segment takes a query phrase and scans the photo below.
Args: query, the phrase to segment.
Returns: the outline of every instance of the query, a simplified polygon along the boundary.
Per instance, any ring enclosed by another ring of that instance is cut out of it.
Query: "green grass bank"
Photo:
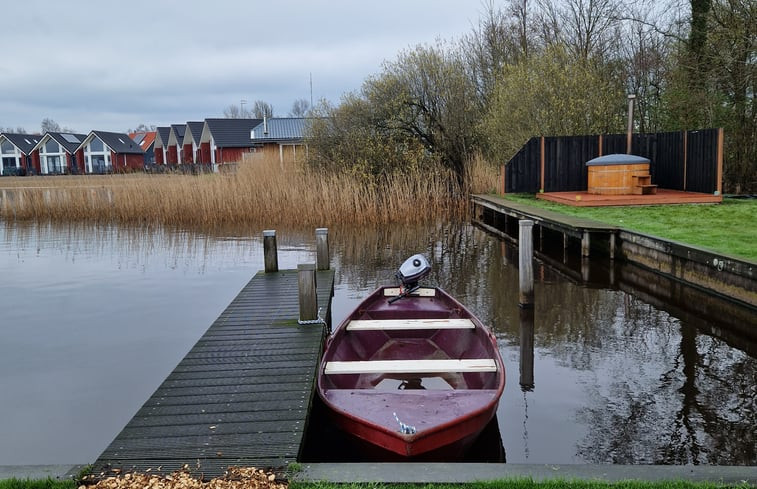
[[[711,250],[720,253],[757,262],[757,203],[757,199],[744,199],[724,198],[722,204],[693,204],[609,207],[574,207],[541,200],[530,194],[504,194],[505,199],[573,216],[591,219],[630,230]]]
[[[681,481],[651,482],[628,481],[614,482],[604,482],[573,480],[535,481],[528,479],[510,479],[506,480],[456,484],[441,484],[437,483],[421,484],[352,483],[348,484],[318,483],[291,483],[288,489],[499,489],[503,488],[512,489],[711,489],[729,487],[751,487],[745,484],[739,485],[726,485],[714,483]]]

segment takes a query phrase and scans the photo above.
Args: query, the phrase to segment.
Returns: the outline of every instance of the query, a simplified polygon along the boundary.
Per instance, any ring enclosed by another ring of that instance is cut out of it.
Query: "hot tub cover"
[[[588,161],[585,166],[600,166],[637,164],[650,163],[649,159],[640,156],[627,154],[608,154]]]

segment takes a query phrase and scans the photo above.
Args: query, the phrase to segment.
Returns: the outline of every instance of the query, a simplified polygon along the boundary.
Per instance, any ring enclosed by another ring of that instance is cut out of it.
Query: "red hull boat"
[[[318,374],[318,392],[338,428],[361,441],[375,457],[393,459],[454,459],[460,457],[494,416],[505,384],[505,371],[494,336],[475,316],[456,300],[439,288],[420,288],[417,279],[426,275],[430,269],[423,255],[414,255],[397,272],[403,286],[380,288],[363,301],[339,326],[328,340]]]

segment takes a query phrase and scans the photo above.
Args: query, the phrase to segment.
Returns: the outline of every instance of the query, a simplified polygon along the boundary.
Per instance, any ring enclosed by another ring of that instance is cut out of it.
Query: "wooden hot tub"
[[[650,160],[636,155],[618,154],[611,154],[590,160],[586,163],[588,171],[588,193],[603,195],[625,195],[651,193],[656,186],[651,184],[651,178],[649,170]]]

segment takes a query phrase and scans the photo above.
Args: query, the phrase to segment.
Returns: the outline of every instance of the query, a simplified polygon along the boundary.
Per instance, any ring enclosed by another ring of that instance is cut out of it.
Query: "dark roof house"
[[[199,162],[199,155],[198,150],[200,146],[204,122],[202,121],[192,121],[187,122],[182,143],[183,151],[182,149],[183,162],[190,163],[194,163]]]
[[[119,172],[144,169],[145,154],[141,147],[125,133],[118,133],[102,131],[91,131],[78,148],[83,151],[85,162],[85,172],[92,173]]]
[[[166,164],[167,148],[171,127],[156,127],[156,135],[154,145],[155,164],[163,165]]]
[[[252,129],[262,123],[262,119],[205,119],[200,143],[200,163],[222,164],[240,161],[243,154],[251,151],[254,145],[250,137]]]
[[[4,175],[14,175],[39,171],[39,165],[38,152],[34,151],[34,147],[38,144],[42,136],[40,135],[35,135],[11,133],[2,133],[0,136],[0,173]]]
[[[83,173],[84,171],[83,153],[76,153],[79,147],[86,137],[84,134],[79,134],[55,132],[47,132],[40,139],[34,150],[39,152],[39,174]]]
[[[178,164],[184,162],[181,153],[183,143],[184,135],[186,128],[186,124],[171,124],[168,139],[166,146],[167,150],[167,164]]]

